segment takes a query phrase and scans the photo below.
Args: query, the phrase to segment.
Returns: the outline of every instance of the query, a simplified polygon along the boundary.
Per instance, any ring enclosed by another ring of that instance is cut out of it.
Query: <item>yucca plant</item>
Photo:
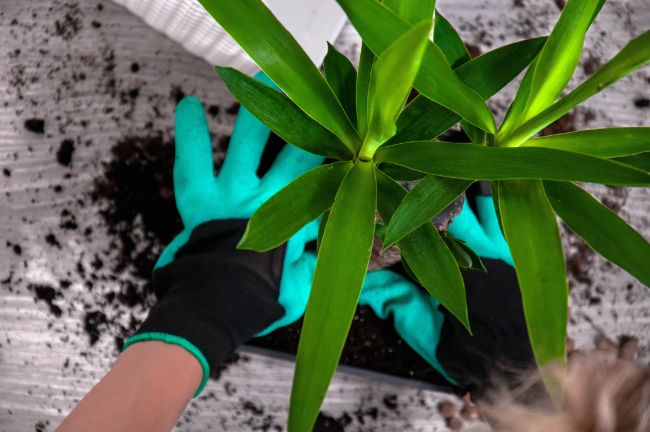
[[[567,309],[567,278],[555,215],[555,211],[598,251],[648,284],[650,275],[643,265],[650,255],[647,241],[572,182],[579,181],[638,186],[650,185],[648,170],[634,168],[648,159],[637,155],[650,151],[650,128],[611,129],[531,139],[538,131],[593,94],[650,60],[650,32],[634,40],[605,66],[570,94],[556,101],[576,66],[586,31],[602,5],[603,1],[570,0],[550,37],[515,42],[470,60],[464,44],[449,22],[436,13],[433,36],[435,0],[337,0],[364,39],[358,70],[340,53],[330,46],[322,75],[293,38],[259,0],[200,0],[205,8],[275,82],[282,93],[231,68],[216,68],[235,97],[282,139],[309,152],[328,157],[333,161],[303,174],[267,201],[253,216],[238,247],[264,251],[279,246],[308,222],[322,215],[318,244],[318,260],[299,344],[289,418],[289,430],[304,431],[312,428],[342,351],[366,273],[376,226],[380,226],[385,248],[396,243],[407,268],[421,284],[470,331],[464,289],[453,242],[449,243],[433,227],[430,220],[478,180],[491,180],[500,219],[513,254],[522,291],[527,322],[538,364],[564,358]],[[499,130],[485,101],[531,64],[508,114]],[[473,142],[465,144],[447,143],[434,139],[459,122]],[[420,180],[409,194],[397,180]],[[405,105],[413,86],[420,95]],[[376,223],[376,213],[381,214],[382,224]]]

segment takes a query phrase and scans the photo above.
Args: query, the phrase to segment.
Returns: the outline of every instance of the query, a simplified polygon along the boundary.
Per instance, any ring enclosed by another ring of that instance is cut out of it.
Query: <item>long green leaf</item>
[[[238,101],[280,137],[286,141],[309,152],[338,159],[351,159],[352,153],[331,132],[310,118],[288,98],[279,92],[260,82],[232,68],[217,67],[218,72],[226,85]]]
[[[437,46],[429,42],[426,47],[421,69],[416,79],[415,86],[421,94],[457,113],[473,124],[483,129],[494,133],[496,127],[491,112],[485,103],[476,92],[461,82],[448,64],[443,54]],[[375,54],[381,54],[392,42],[410,29],[410,24],[402,19],[385,6],[375,0],[337,0],[361,35],[364,41]]]
[[[392,44],[378,57],[373,65],[369,87],[368,104],[368,130],[362,149],[361,156],[371,158],[375,150],[395,134],[396,129],[395,122],[411,90],[413,83],[421,65],[422,57],[433,23],[432,21],[424,21],[404,34]]]
[[[357,134],[336,97],[318,70],[298,43],[260,0],[200,0],[201,4],[285,93],[291,99],[311,117],[336,135],[352,151],[356,150],[360,143]]]
[[[516,129],[520,125],[526,108],[526,104],[530,94],[537,58],[535,58],[527,70],[519,86],[518,91],[513,102],[512,102],[507,111],[503,122],[497,134],[497,145],[500,145],[500,141],[505,141]]]
[[[537,138],[527,141],[521,146],[528,147],[539,147],[552,148],[597,156],[606,158],[627,156],[650,151],[650,127],[625,127],[623,128],[615,128],[588,130],[564,133]]]
[[[421,226],[398,242],[401,254],[408,267],[426,290],[438,300],[448,310],[471,332],[467,310],[465,289],[463,280],[457,265],[455,258],[431,223],[421,225]],[[406,192],[400,185],[381,171],[377,169],[378,199],[378,209],[384,221],[389,223],[401,200],[405,196]]]
[[[319,226],[319,229],[317,235],[316,251],[318,252],[320,250],[320,246],[322,243],[322,239],[329,216],[329,211],[326,211],[322,216]]]
[[[471,59],[470,55],[464,42],[452,25],[438,11],[435,17],[434,38],[434,42],[442,51],[451,67],[454,69],[467,62]]]
[[[443,233],[441,236],[456,259],[457,263],[459,267],[484,272],[488,272],[477,253],[470,248],[467,244],[462,241],[457,239],[448,233]]]
[[[371,72],[375,60],[375,56],[365,43],[362,42],[356,87],[356,101],[357,121],[359,136],[364,140],[367,132],[368,121],[367,117],[368,111],[368,94]]]
[[[634,276],[650,288],[650,243],[615,213],[603,205],[579,187],[570,183],[545,181],[544,188],[554,210],[566,224],[595,250],[607,259],[615,263]]]
[[[561,117],[576,106],[626,75],[650,61],[650,31],[647,31],[627,44],[619,53],[600,69],[575,89],[555,103],[523,124],[510,135],[502,139],[499,145],[506,146],[519,146],[539,131]]]
[[[432,20],[434,12],[436,0],[410,0],[406,1],[402,0],[384,0],[383,3],[390,9],[407,22],[414,25],[421,22],[426,19]]]
[[[352,162],[337,162],[315,168],[302,175],[278,192],[268,200],[256,211],[248,222],[245,232],[238,246],[241,249],[250,249],[258,251],[266,251],[277,247],[286,241],[303,226],[320,215],[331,207],[342,180],[352,166]]]
[[[384,247],[392,245],[423,224],[429,222],[456,199],[471,185],[472,181],[437,177],[429,174],[417,184],[406,196],[401,202],[388,226]]]
[[[521,291],[524,312],[533,351],[538,365],[543,366],[554,360],[564,360],[566,356],[566,331],[568,315],[568,286],[565,262],[556,219],[552,208],[545,195],[541,180],[516,180],[499,182],[499,205],[505,236],[512,254]]]
[[[472,143],[476,144],[485,145],[488,139],[488,134],[484,131],[462,120],[460,123],[462,129],[466,134]]]
[[[464,42],[454,27],[438,12],[436,16],[434,32],[434,43],[440,47],[450,65],[455,69],[471,60],[470,54]],[[461,126],[474,144],[484,144],[486,140],[486,132],[462,119]]]
[[[564,8],[560,17],[544,46],[535,65],[530,91],[525,112],[523,116],[524,121],[540,112],[554,102],[563,90],[573,74],[578,64],[586,33],[600,5],[597,1],[569,0]]]
[[[392,178],[399,181],[415,181],[423,179],[427,174],[419,171],[412,170],[408,168],[399,165],[391,164],[383,164],[381,168],[383,172]]]
[[[617,185],[646,186],[650,184],[650,175],[640,170],[609,160],[560,150],[536,147],[499,148],[470,144],[463,144],[434,141],[415,141],[380,148],[375,157],[376,162],[389,162],[433,175],[471,180],[542,179],[568,181],[579,181]]]
[[[306,310],[297,354],[288,422],[290,431],[311,431],[330,382],[337,366],[354,313],[368,266],[374,235],[376,203],[376,185],[374,164],[366,162],[357,162],[344,178],[330,212],[320,248],[310,296]]]
[[[545,38],[537,38],[518,42],[501,47],[484,54],[458,67],[455,72],[460,79],[468,86],[476,91],[482,98],[487,99],[494,95],[517,76],[531,61],[543,45]],[[397,133],[389,142],[395,143],[423,139],[433,139],[461,120],[461,117],[452,111],[422,96],[417,96],[403,111],[397,121]]]
[[[462,81],[477,92],[484,99],[488,99],[509,83],[524,69],[530,64],[544,44],[545,36],[517,42],[501,47],[486,53],[458,67],[455,72]]]
[[[328,43],[328,51],[323,63],[325,76],[328,83],[334,92],[349,118],[356,127],[356,103],[355,99],[357,74],[355,69],[350,60]]]
[[[571,0],[564,8],[560,17],[539,56],[529,69],[506,116],[499,133],[500,137],[507,137],[524,122],[544,109],[554,102],[566,85],[573,74],[578,63],[586,32],[602,7],[605,0]]]
[[[613,158],[612,160],[637,168],[646,172],[650,172],[650,152],[646,152],[637,154],[623,157]]]

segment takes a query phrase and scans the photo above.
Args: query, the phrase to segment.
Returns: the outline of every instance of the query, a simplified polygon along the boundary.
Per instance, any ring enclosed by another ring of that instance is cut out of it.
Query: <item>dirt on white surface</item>
[[[234,101],[210,65],[185,53],[177,44],[155,32],[125,10],[107,1],[65,1],[1,0],[0,5],[0,253],[0,431],[50,431],[113,363],[122,339],[141,321],[153,299],[148,293],[147,266],[161,247],[142,226],[161,216],[153,206],[150,213],[134,213],[130,227],[107,224],[111,209],[98,193],[98,179],[105,179],[117,147],[130,152],[135,141],[140,161],[152,157],[151,152],[169,152],[173,136],[173,108],[184,94],[198,95],[206,106],[218,163],[223,154],[236,112]],[[616,342],[624,336],[640,340],[639,360],[646,365],[650,358],[650,291],[630,276],[598,256],[568,232],[565,241],[572,288],[570,334],[580,349],[590,348],[601,333]],[[292,362],[245,351],[188,407],[177,430],[284,430],[292,372]],[[343,370],[335,378],[323,408],[323,430],[412,431],[447,430],[446,421],[436,409],[442,400],[458,401],[422,385]],[[560,11],[554,0],[439,1],[439,8],[478,53],[516,40],[545,34]],[[650,68],[646,67],[599,94],[556,128],[560,129],[650,125]],[[579,82],[650,24],[650,4],[642,0],[608,1],[587,40],[586,54],[573,82]],[[650,236],[650,194],[648,190],[588,186],[605,204],[614,209],[646,237]],[[168,195],[166,174],[112,172],[141,181],[152,178],[148,191],[163,197]],[[353,59],[358,55],[358,35],[347,25],[336,45]],[[490,103],[500,114],[515,89],[510,87]],[[481,429],[481,424],[468,422],[464,430]],[[146,200],[148,196],[133,196],[134,203]]]

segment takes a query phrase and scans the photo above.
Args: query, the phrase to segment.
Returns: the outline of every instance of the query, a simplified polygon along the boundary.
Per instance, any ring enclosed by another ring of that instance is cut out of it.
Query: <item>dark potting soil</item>
[[[110,263],[117,273],[131,268],[137,278],[148,281],[159,252],[183,227],[175,207],[172,178],[173,156],[173,145],[158,135],[145,136],[132,136],[123,139],[112,148],[113,159],[104,166],[104,175],[95,184],[92,199],[101,205],[103,218],[107,225],[115,247],[118,251],[118,258]],[[403,341],[395,331],[390,320],[381,320],[367,307],[359,306],[356,311],[351,329],[341,359],[343,364],[404,377],[444,384],[444,379]],[[261,338],[256,338],[248,343],[252,345],[292,354],[296,352],[301,330],[301,321]],[[143,287],[134,284],[108,300],[117,301],[127,306],[145,305],[151,295],[151,287],[147,281]],[[91,311],[84,322],[84,327],[92,343],[98,335],[98,329],[106,324],[104,315],[99,311]],[[273,136],[263,157],[261,172],[268,168],[269,162],[281,147],[277,138]],[[133,221],[137,219],[141,220],[144,232],[140,233],[133,229]],[[118,344],[133,330],[124,328],[124,332],[115,339]],[[221,138],[221,144],[228,141]]]

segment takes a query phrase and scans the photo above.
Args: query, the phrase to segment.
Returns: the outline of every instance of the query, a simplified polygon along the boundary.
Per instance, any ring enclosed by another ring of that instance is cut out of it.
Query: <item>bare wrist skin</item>
[[[201,383],[202,377],[202,367],[194,356],[181,347],[157,341],[148,341],[135,344],[124,351],[106,376],[87,394],[62,423],[57,430],[62,432],[77,431],[158,431],[171,430]]]

